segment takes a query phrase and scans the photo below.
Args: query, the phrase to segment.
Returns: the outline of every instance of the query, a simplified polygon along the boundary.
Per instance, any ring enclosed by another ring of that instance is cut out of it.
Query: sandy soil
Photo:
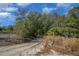
[[[12,45],[12,46],[3,46],[3,47],[0,47],[0,56],[21,56],[21,55],[30,55],[28,54],[29,51],[28,50],[30,50],[31,49],[32,50],[32,48],[30,48],[38,44],[38,42],[37,43],[36,42],[30,42],[30,43],[22,43],[22,44],[16,44],[16,45]],[[30,54],[32,54],[31,52]],[[27,52],[28,51],[28,52]]]

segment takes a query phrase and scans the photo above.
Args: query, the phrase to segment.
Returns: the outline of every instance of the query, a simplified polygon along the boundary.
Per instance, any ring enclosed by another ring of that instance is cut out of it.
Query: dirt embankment
[[[74,55],[78,56],[79,54],[79,47],[78,49],[79,45],[77,44],[78,42],[79,41],[75,39],[77,38],[68,38],[57,36],[43,36],[45,37],[41,38],[41,41],[34,41],[26,43],[16,44],[12,45],[8,46],[10,45],[6,46],[0,46],[0,55],[5,56],[33,56],[31,55],[38,56],[36,55],[41,56],[41,55],[48,56],[60,56],[58,55],[63,56],[64,55],[65,56],[70,55]]]
[[[79,54],[79,42],[78,38],[67,38],[59,36],[45,36],[43,39],[42,43],[41,44],[43,45],[43,49],[40,51],[42,52],[38,52],[37,55],[41,55],[45,54],[50,55],[74,55],[78,56]]]

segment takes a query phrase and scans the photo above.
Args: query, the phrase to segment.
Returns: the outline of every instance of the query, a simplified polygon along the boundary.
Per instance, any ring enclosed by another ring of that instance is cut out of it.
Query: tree
[[[79,18],[79,7],[76,7],[72,8],[69,12],[69,16],[76,19]]]
[[[39,37],[45,35],[47,31],[51,28],[54,21],[54,20],[51,15],[42,14],[44,15],[36,13],[31,13],[23,20],[19,20],[21,21],[17,22],[16,27],[16,31],[19,36],[20,34],[20,37],[25,38],[29,37],[30,38],[34,38]]]

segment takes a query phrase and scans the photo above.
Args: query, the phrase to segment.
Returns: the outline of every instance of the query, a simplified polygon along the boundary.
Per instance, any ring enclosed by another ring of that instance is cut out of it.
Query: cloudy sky
[[[30,3],[0,3],[0,25],[3,26],[14,25],[16,16],[18,15],[19,10],[23,9],[22,8],[26,10],[28,10],[34,12],[43,13],[41,14],[45,13],[49,14],[53,13],[57,13],[56,12],[62,15],[67,15],[69,10],[73,8],[75,6],[79,6],[78,2],[77,4],[73,3],[74,4],[68,3],[48,3],[50,4],[44,3],[38,3],[36,4],[32,3],[34,4]]]

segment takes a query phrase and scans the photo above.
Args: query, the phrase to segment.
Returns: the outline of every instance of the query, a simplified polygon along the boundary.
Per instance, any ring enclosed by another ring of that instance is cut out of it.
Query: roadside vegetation
[[[26,18],[26,16],[24,17],[24,16],[25,12],[23,15],[21,10],[20,16],[21,16],[25,18],[23,18],[22,18],[18,16],[16,19],[16,23],[15,28],[16,34],[20,35],[20,37],[25,38],[25,37],[28,38],[26,37],[31,38],[35,37],[33,38],[40,37],[46,35],[58,35],[56,36],[60,35],[58,36],[70,37],[74,37],[78,38],[79,36],[79,16],[78,18],[79,14],[78,15],[79,10],[78,7],[75,7],[69,11],[68,15],[64,16],[60,15],[56,13],[54,14],[49,14],[51,15],[47,14],[43,14],[33,13],[29,13],[29,14]]]
[[[47,37],[42,41],[44,42],[42,42],[45,48],[53,48],[57,49],[58,47],[58,49],[62,51],[65,50],[63,51],[67,50],[67,53],[69,50],[72,54],[73,51],[77,51],[75,52],[78,53],[77,55],[79,55],[79,11],[79,7],[75,7],[69,11],[68,15],[64,16],[56,13],[54,14],[49,14],[51,15],[47,14],[43,14],[33,13],[29,13],[28,16],[25,16],[26,13],[23,11],[23,12],[21,11],[19,15],[19,16],[16,17],[16,25],[14,26],[9,26],[9,27],[5,29],[5,28],[0,27],[0,32],[2,29],[5,30],[14,31],[18,38],[17,37],[16,41],[17,39],[25,42],[26,40],[26,42],[30,40],[33,40],[34,38]],[[62,48],[60,49],[60,47],[64,47]]]
[[[61,36],[45,36],[44,35],[43,40],[41,44],[43,48],[41,51],[37,52],[36,56],[37,55],[39,55],[48,54],[52,52],[53,54],[52,50],[56,51],[58,54],[65,55],[63,54],[68,55],[72,55],[79,56],[79,38],[71,38],[73,37],[68,38]]]

